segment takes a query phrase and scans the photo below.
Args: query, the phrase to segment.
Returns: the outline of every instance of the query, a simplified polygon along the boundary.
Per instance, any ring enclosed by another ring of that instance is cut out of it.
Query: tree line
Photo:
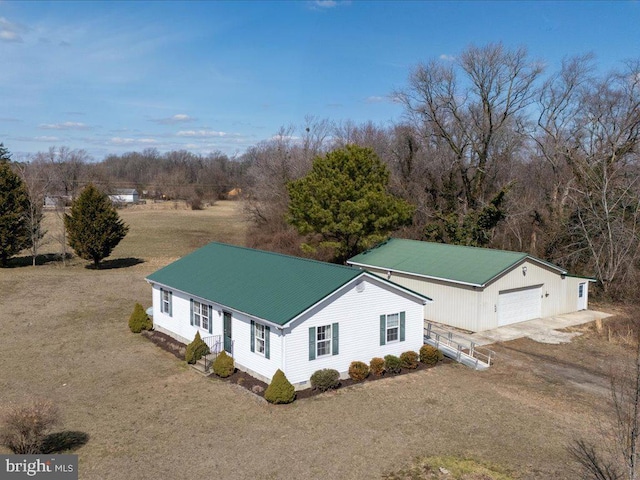
[[[409,74],[406,85],[389,96],[404,107],[402,120],[390,125],[339,123],[310,116],[297,126],[282,127],[274,136],[233,159],[219,152],[204,156],[180,150],[163,154],[153,149],[108,156],[96,163],[83,151],[61,147],[38,153],[19,166],[34,184],[47,183],[31,189],[72,197],[90,181],[101,188],[132,187],[152,197],[179,198],[194,203],[222,198],[232,189],[241,189],[252,228],[247,241],[254,247],[341,261],[335,249],[326,248],[332,240],[327,236],[302,226],[290,209],[294,195],[290,186],[311,174],[318,159],[351,145],[369,148],[382,163],[385,192],[411,205],[410,220],[392,223],[394,236],[433,241],[524,251],[561,265],[574,273],[597,278],[601,292],[615,298],[631,294],[639,286],[640,220],[638,144],[640,137],[640,60],[628,61],[613,72],[599,72],[597,62],[589,55],[566,58],[556,71],[547,72],[543,62],[532,58],[524,48],[510,49],[499,43],[467,48],[453,59],[436,59],[417,65]]]

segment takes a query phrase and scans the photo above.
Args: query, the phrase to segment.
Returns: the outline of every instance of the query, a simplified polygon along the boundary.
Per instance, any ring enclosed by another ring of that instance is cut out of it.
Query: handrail
[[[495,352],[487,348],[478,346],[473,342],[468,339],[461,337],[457,337],[453,332],[437,326],[430,322],[426,322],[425,334],[425,338],[433,339],[436,347],[439,348],[441,344],[455,351],[455,357],[457,361],[461,361],[463,355],[471,359],[475,359],[475,366],[477,369],[480,363],[488,367],[491,365],[495,357]]]

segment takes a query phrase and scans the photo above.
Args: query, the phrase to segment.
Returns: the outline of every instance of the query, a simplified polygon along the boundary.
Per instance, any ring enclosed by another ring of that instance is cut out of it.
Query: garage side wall
[[[367,270],[421,294],[433,299],[433,302],[424,306],[424,318],[428,320],[467,330],[476,331],[479,305],[482,300],[480,289],[476,290],[472,287],[462,286],[453,286],[453,284],[431,280],[400,273],[392,272],[389,278],[386,270],[367,268]]]

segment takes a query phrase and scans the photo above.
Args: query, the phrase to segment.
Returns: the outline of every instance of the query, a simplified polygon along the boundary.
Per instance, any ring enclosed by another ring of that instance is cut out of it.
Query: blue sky
[[[61,145],[85,149],[98,161],[109,153],[120,153],[152,147],[159,150],[184,149],[203,154],[217,150],[232,155],[276,134],[280,126],[302,125],[307,114],[337,122],[348,120],[388,125],[402,118],[402,108],[389,99],[393,90],[404,87],[414,65],[435,58],[451,59],[471,44],[502,42],[509,48],[526,46],[533,58],[545,61],[548,71],[556,70],[563,56],[593,52],[602,71],[617,67],[627,58],[640,58],[640,1],[609,2],[508,2],[416,2],[353,1],[169,2],[118,1],[106,2],[27,2],[0,0],[0,140],[17,157]]]

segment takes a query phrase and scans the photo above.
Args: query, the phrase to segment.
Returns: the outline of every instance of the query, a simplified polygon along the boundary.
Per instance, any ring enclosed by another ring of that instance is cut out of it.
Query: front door
[[[231,326],[232,324],[232,317],[230,313],[225,311],[223,314],[223,327],[224,331],[223,335],[224,339],[224,349],[227,353],[232,354],[232,340],[231,342],[232,334]]]

